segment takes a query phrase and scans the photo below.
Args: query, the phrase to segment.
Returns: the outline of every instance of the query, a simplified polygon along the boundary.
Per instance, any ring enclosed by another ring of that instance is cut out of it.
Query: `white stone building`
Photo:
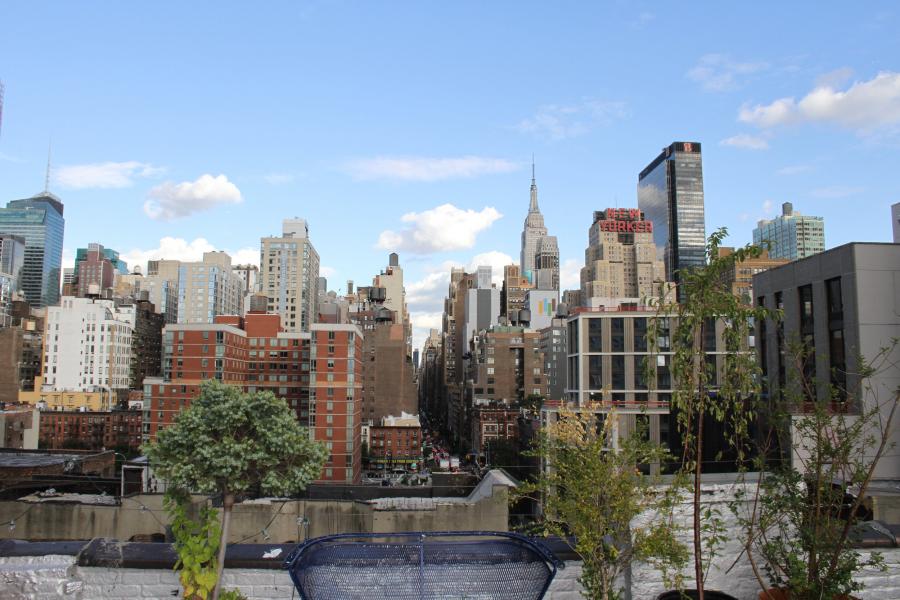
[[[132,337],[135,325],[135,306],[116,306],[112,300],[85,298],[63,297],[59,306],[48,307],[44,348],[42,391],[57,391],[100,392],[129,388],[132,351]]]

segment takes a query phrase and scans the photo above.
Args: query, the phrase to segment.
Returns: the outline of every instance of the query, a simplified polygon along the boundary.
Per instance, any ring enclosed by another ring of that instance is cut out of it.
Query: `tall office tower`
[[[675,142],[669,146],[640,173],[638,187],[638,205],[652,224],[654,241],[657,247],[658,257],[664,260],[666,281],[679,281],[678,271],[705,265],[706,240],[701,145],[696,142]]]
[[[10,201],[5,208],[0,208],[0,233],[15,235],[25,239],[25,253],[21,288],[27,302],[36,308],[58,304],[59,299],[63,240],[65,223],[63,216],[63,204],[59,198],[46,190],[30,198]]]
[[[665,280],[665,269],[663,261],[659,260],[654,242],[654,223],[645,220],[643,211],[636,209],[619,209],[611,208],[604,211],[595,211],[592,224],[589,229],[589,245],[585,251],[585,266],[581,271],[581,305],[595,308],[600,306],[617,307],[622,304],[646,305],[646,300],[659,295],[659,284]]]
[[[22,274],[22,270],[24,266],[26,244],[25,239],[20,236],[5,234],[0,234],[0,272],[9,275],[17,284]]]
[[[556,291],[558,296],[560,285],[558,240],[556,236],[544,236],[538,240],[535,256],[534,269],[532,278],[532,282],[536,290],[552,291]]]
[[[790,260],[805,258],[824,251],[825,247],[824,236],[824,219],[820,217],[802,215],[793,209],[792,203],[788,202],[782,204],[782,215],[770,220],[760,220],[757,226],[753,231],[753,243],[759,245],[768,243],[769,258],[784,258]]]
[[[21,237],[8,234],[4,235],[0,234],[0,327],[7,327],[12,323],[11,309],[12,301],[20,294],[21,281],[25,252],[25,240]]]
[[[533,174],[530,192],[530,201],[528,213],[525,220],[524,227],[521,237],[520,265],[522,276],[527,278],[530,282],[534,283],[535,258],[541,238],[547,236],[548,232],[538,205],[537,187],[534,175],[534,164],[533,167]]]
[[[261,290],[269,299],[268,311],[281,315],[283,328],[288,332],[309,331],[317,316],[319,265],[319,256],[309,238],[307,222],[303,219],[284,219],[282,236],[261,238]]]
[[[471,352],[470,343],[474,337],[478,336],[480,332],[494,325],[498,325],[500,317],[500,290],[491,285],[492,271],[490,266],[478,266],[476,279],[477,287],[466,290],[463,306],[463,317],[465,325],[464,335],[462,339],[463,353]]]

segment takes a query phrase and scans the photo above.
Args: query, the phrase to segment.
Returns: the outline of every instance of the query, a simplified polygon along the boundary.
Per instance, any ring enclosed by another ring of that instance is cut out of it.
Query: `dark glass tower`
[[[674,142],[668,147],[639,174],[638,199],[639,207],[653,224],[654,238],[659,258],[664,259],[667,281],[678,281],[681,270],[704,265],[706,241],[701,146],[698,142]]]
[[[33,307],[43,307],[57,304],[59,300],[64,228],[63,205],[59,198],[48,192],[44,191],[31,198],[10,201],[5,208],[0,208],[0,233],[15,235],[25,239],[25,253],[21,279],[22,283],[21,288],[28,303]]]

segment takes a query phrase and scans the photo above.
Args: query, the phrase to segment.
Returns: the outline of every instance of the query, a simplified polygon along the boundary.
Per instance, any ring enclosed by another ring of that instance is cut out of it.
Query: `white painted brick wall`
[[[74,556],[47,556],[46,557],[0,558],[0,600],[34,600],[48,598],[63,598],[71,600],[132,600],[136,598],[169,600],[180,596],[180,588],[175,572],[168,570],[117,569],[74,567]],[[742,560],[726,573],[741,551],[737,523],[726,504],[733,496],[734,487],[730,485],[704,485],[704,501],[719,507],[725,524],[728,541],[721,550],[722,554],[710,574],[708,587],[721,589],[741,600],[757,600],[759,587],[746,559]],[[252,600],[287,600],[295,597],[293,586],[286,571],[241,569],[225,571],[224,589],[237,588]],[[889,549],[883,552],[887,572],[862,571],[857,578],[867,587],[856,595],[865,600],[900,599],[900,549]],[[653,600],[665,588],[660,573],[645,564],[634,564],[632,571],[632,600]],[[546,596],[548,600],[575,600],[581,598],[581,586],[576,582],[581,573],[581,565],[570,561],[565,569],[559,571]],[[689,545],[691,541],[689,505],[685,504],[677,513],[677,522],[683,526],[682,541]]]

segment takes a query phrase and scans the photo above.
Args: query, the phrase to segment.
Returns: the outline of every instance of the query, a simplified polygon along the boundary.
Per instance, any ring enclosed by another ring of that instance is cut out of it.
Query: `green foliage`
[[[597,414],[588,409],[575,412],[561,411],[559,420],[541,431],[535,441],[535,448],[530,454],[541,458],[546,467],[535,481],[523,484],[514,494],[514,502],[525,496],[536,497],[543,502],[544,516],[539,528],[544,535],[557,535],[566,540],[583,561],[583,574],[580,580],[586,598],[608,600],[621,597],[614,587],[615,579],[632,559],[649,561],[661,566],[672,563],[679,569],[687,559],[686,549],[676,539],[671,520],[665,517],[651,519],[642,525],[632,525],[634,518],[645,511],[656,511],[667,514],[669,496],[638,469],[636,465],[656,462],[666,459],[665,451],[649,442],[639,433],[618,441],[619,447],[613,451],[612,423],[618,418],[615,414],[607,415],[604,425],[598,427]]]
[[[228,590],[221,593],[218,600],[247,600],[249,599],[239,591],[235,590]]]
[[[220,540],[220,530],[216,511],[207,506],[201,507],[199,516],[195,521],[186,514],[190,498],[186,495],[172,492],[165,495],[164,506],[171,518],[171,528],[175,540],[174,547],[178,556],[174,569],[179,571],[179,578],[184,590],[184,598],[192,600],[207,600],[212,593],[218,578],[216,561]]]
[[[862,554],[853,547],[853,529],[861,520],[860,509],[877,464],[886,451],[893,447],[889,440],[892,421],[900,399],[900,390],[881,402],[866,381],[885,364],[895,345],[882,349],[872,363],[858,357],[861,398],[829,385],[830,394],[821,400],[816,396],[817,382],[805,380],[803,365],[810,352],[795,343],[789,349],[791,373],[800,383],[786,391],[785,402],[772,416],[773,435],[790,430],[792,459],[761,473],[753,498],[742,495],[734,505],[749,504],[749,511],[734,510],[745,529],[748,556],[760,556],[770,585],[790,590],[791,598],[799,600],[834,599],[861,589],[861,584],[853,580],[853,575],[862,569],[885,569],[879,553]],[[806,411],[792,416],[790,409]]]
[[[173,425],[159,432],[156,441],[143,447],[158,475],[176,490],[221,495],[223,499],[222,526],[219,534],[217,568],[211,575],[202,570],[192,579],[205,589],[213,589],[213,599],[217,598],[228,533],[230,513],[236,496],[258,489],[264,494],[287,496],[300,491],[320,474],[327,455],[324,445],[311,440],[307,431],[299,425],[294,414],[283,400],[268,392],[245,394],[235,387],[215,381],[202,383],[200,394],[190,407],[177,416]],[[206,557],[209,546],[196,540],[204,533],[209,514],[203,513],[200,521],[192,526],[184,524],[186,555],[191,561],[181,559],[181,566],[189,570],[200,564],[198,557]]]
[[[717,554],[717,549],[724,540],[722,533],[724,525],[721,515],[711,509],[702,509],[700,504],[703,452],[703,425],[706,417],[724,426],[726,445],[733,453],[739,466],[746,462],[750,425],[756,418],[755,406],[761,387],[761,374],[753,353],[746,343],[756,320],[778,316],[764,308],[751,306],[733,294],[727,282],[729,274],[744,260],[760,256],[762,247],[749,245],[719,257],[719,248],[728,231],[723,227],[710,235],[706,248],[706,266],[679,272],[678,299],[664,297],[656,303],[657,315],[649,321],[647,334],[650,357],[646,364],[648,382],[654,382],[657,358],[670,352],[672,388],[671,408],[683,445],[680,470],[675,483],[688,486],[693,495],[694,559],[696,586],[701,591],[707,573]],[[721,365],[706,361],[706,341],[720,334],[727,353],[721,356]]]
[[[213,381],[203,382],[199,397],[193,401],[190,407],[177,416],[173,425],[160,431],[155,442],[143,448],[160,477],[176,488],[209,494],[220,493],[243,494],[259,485],[263,494],[286,496],[298,492],[320,475],[327,453],[323,445],[310,440],[307,430],[299,425],[294,414],[283,400],[268,392],[245,394],[235,387]]]

